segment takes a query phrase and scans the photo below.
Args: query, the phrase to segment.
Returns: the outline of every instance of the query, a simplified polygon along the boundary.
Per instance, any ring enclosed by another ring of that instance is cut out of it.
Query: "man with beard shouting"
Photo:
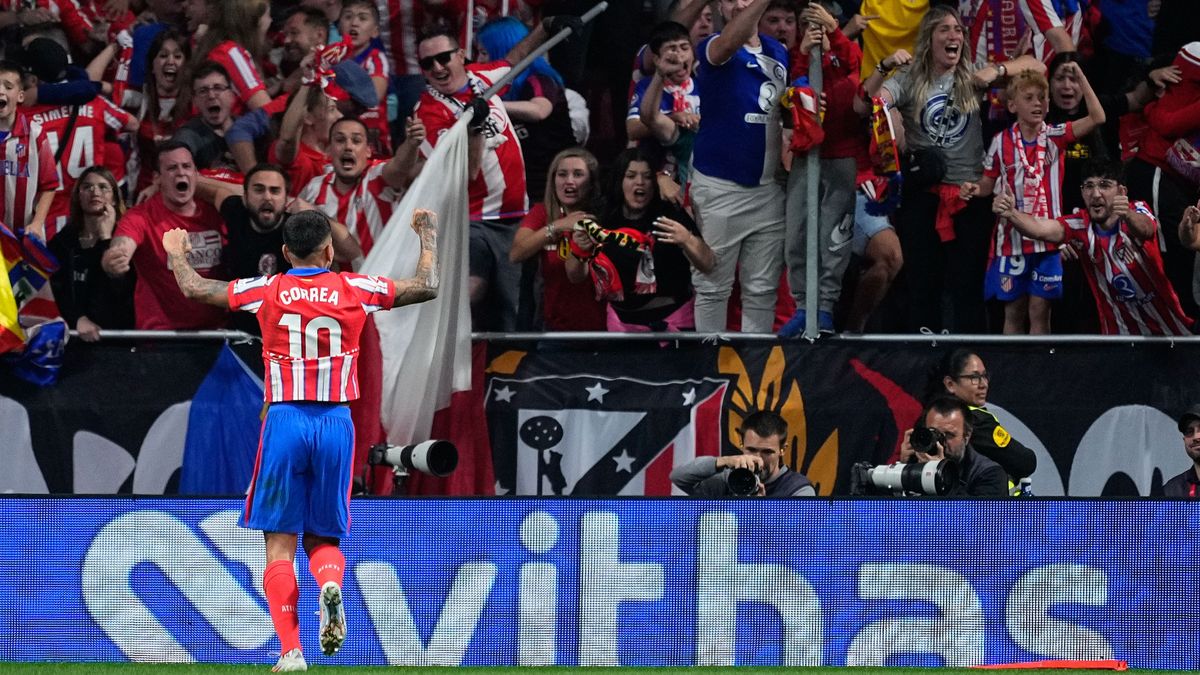
[[[234,278],[269,276],[287,271],[291,267],[282,253],[282,225],[289,214],[316,208],[302,200],[289,198],[290,180],[284,169],[276,164],[262,163],[255,166],[246,174],[241,187],[210,178],[200,177],[196,193],[202,198],[212,202],[225,220],[228,232],[228,245],[225,250],[224,263],[227,270]],[[335,221],[331,223],[335,258],[345,269],[349,269],[350,262],[362,256],[362,250],[343,224]],[[237,313],[233,315],[233,327],[257,335],[259,328],[256,318],[248,313]]]

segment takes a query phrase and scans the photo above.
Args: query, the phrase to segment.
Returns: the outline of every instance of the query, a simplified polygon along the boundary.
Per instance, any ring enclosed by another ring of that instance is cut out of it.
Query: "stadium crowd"
[[[1186,335],[1194,332],[1200,284],[1194,252],[1200,249],[1200,48],[1187,0],[862,1],[736,0],[618,3],[587,27],[576,18],[593,3],[564,0],[34,0],[0,11],[0,134],[6,156],[2,221],[14,231],[46,243],[60,263],[52,288],[63,316],[85,341],[118,328],[189,330],[254,325],[182,297],[168,270],[160,234],[176,226],[191,233],[190,263],[206,278],[227,279],[284,271],[279,223],[294,211],[317,208],[335,220],[336,259],[343,270],[360,264],[444,131],[467,109],[475,108],[470,187],[470,289],[475,330],[742,331],[796,336],[804,329],[806,293],[817,292],[821,332],[1080,333]],[[819,153],[817,289],[806,288],[809,152]],[[485,102],[478,96],[546,38],[570,26],[576,35],[519,73],[500,95]],[[808,81],[811,50],[821,47],[821,94]]]

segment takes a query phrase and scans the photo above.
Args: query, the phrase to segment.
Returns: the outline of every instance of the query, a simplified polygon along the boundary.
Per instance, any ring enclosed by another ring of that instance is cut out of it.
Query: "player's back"
[[[232,282],[230,293],[231,308],[255,312],[262,331],[267,401],[312,401],[345,402],[358,398],[357,363],[360,336],[369,313],[391,307],[395,287],[389,279],[313,268],[301,268],[269,277],[259,277]]]

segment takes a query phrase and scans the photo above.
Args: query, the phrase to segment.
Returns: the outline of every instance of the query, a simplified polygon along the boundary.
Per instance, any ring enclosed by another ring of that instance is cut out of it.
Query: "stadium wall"
[[[1200,569],[1199,505],[1161,500],[814,500],[705,502],[682,499],[563,500],[511,499],[361,499],[352,503],[353,535],[344,542],[348,566],[345,588],[350,636],[339,655],[323,658],[316,643],[316,588],[301,554],[301,630],[309,663],[421,665],[979,665],[1055,658],[1127,660],[1135,668],[1200,669],[1200,632],[1191,591]],[[0,572],[7,582],[0,661],[272,662],[277,647],[261,591],[263,546],[260,534],[236,527],[240,502],[216,499],[11,497],[0,499]]]

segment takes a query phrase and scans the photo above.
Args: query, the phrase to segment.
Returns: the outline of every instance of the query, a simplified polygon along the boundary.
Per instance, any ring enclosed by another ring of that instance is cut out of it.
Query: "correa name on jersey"
[[[303,300],[310,302],[318,302],[336,305],[339,303],[339,292],[335,289],[330,289],[326,287],[314,287],[308,288],[300,287],[284,288],[279,294],[279,301],[284,305],[289,305],[293,302]]]

